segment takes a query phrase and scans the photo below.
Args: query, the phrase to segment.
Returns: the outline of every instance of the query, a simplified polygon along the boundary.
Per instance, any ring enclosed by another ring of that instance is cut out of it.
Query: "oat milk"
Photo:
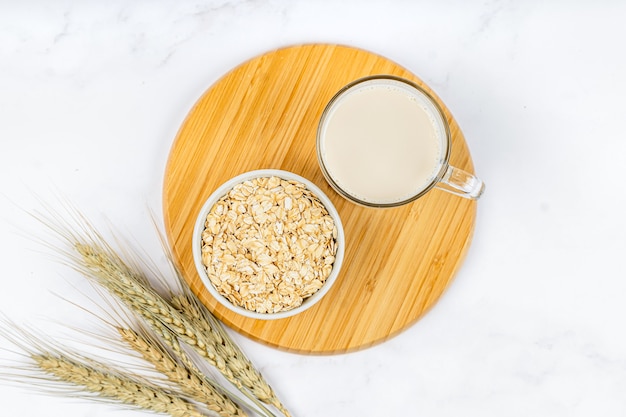
[[[404,83],[389,79],[378,79],[359,84],[348,91],[331,105],[320,128],[320,156],[328,173],[340,188],[357,199],[374,204],[388,204],[406,200],[418,194],[432,183],[441,166],[447,144],[445,128],[437,110],[421,92]]]

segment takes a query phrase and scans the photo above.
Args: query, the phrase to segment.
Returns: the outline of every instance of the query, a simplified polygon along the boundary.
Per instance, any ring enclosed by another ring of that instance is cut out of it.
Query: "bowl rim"
[[[345,237],[342,223],[338,212],[329,197],[311,181],[299,175],[289,171],[278,169],[259,169],[248,171],[233,177],[225,182],[212,192],[203,204],[197,215],[192,235],[192,252],[195,268],[205,288],[221,305],[233,312],[246,317],[263,320],[272,320],[290,317],[309,309],[325,296],[335,282],[342,266],[345,250]],[[275,176],[287,180],[295,180],[302,183],[317,196],[333,219],[337,230],[337,250],[331,272],[321,288],[316,292],[305,299],[301,305],[290,310],[273,313],[258,313],[233,304],[225,297],[219,293],[209,279],[202,261],[201,250],[201,237],[204,230],[206,217],[214,204],[237,184],[254,178]]]

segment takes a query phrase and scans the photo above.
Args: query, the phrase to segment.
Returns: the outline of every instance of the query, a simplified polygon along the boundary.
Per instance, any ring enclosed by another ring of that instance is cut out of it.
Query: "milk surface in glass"
[[[418,194],[430,185],[441,168],[443,156],[447,150],[445,127],[437,110],[427,96],[403,82],[386,79],[377,79],[358,84],[347,91],[330,106],[321,128],[319,144],[323,163],[328,173],[341,189],[359,200],[374,204],[388,204],[404,201]]]

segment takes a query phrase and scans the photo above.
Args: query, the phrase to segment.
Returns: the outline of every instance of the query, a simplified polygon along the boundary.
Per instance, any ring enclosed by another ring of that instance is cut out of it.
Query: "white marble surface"
[[[14,320],[36,324],[54,319],[81,326],[90,323],[57,295],[76,300],[85,284],[25,235],[39,233],[33,221],[21,210],[39,207],[38,197],[56,207],[55,195],[63,194],[98,224],[113,223],[159,257],[147,208],[160,210],[162,178],[170,145],[182,120],[200,94],[219,77],[245,59],[277,47],[306,42],[336,42],[363,48],[395,60],[422,78],[443,98],[464,131],[478,173],[489,187],[479,205],[475,236],[466,261],[448,292],[425,318],[391,341],[372,348],[346,355],[314,357],[280,352],[235,335],[297,417],[332,416],[626,416],[626,272],[626,200],[624,183],[626,68],[626,3],[615,1],[286,1],[19,1],[0,0],[0,249],[2,264],[0,311]],[[1,416],[131,416],[144,414],[76,400],[43,396],[9,384],[0,389]]]

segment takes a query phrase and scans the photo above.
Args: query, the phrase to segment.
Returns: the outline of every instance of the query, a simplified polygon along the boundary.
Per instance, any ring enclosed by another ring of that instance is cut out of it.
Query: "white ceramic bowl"
[[[247,317],[266,320],[290,317],[309,308],[319,301],[328,291],[335,281],[341,268],[345,250],[345,238],[343,228],[339,214],[329,198],[312,182],[296,174],[287,171],[272,169],[263,169],[244,173],[229,180],[223,184],[211,194],[202,207],[198,215],[194,226],[192,244],[192,252],[196,268],[203,283],[209,292],[221,305],[234,312]],[[305,299],[301,305],[290,310],[273,313],[258,313],[233,304],[225,297],[219,293],[210,281],[202,261],[201,251],[202,243],[202,234],[205,228],[205,221],[208,214],[216,202],[230,191],[235,185],[254,178],[275,176],[287,180],[294,180],[302,183],[319,198],[333,219],[337,228],[337,236],[336,240],[337,250],[331,273],[321,288],[311,296]]]

